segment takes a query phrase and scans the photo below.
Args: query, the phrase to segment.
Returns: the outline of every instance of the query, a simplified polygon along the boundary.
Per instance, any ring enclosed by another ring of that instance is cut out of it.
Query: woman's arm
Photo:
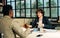
[[[47,17],[44,17],[44,28],[51,29],[53,28],[50,21],[49,21]]]
[[[29,24],[32,25],[32,28],[37,28],[37,19],[33,20],[31,20],[33,21]]]

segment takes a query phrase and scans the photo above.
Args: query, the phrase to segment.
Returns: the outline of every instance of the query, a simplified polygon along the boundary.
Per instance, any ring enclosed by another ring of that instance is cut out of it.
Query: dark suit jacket
[[[43,24],[44,24],[44,28],[51,29],[53,28],[50,22],[47,17],[44,16],[42,20]],[[37,28],[38,26],[37,22],[39,22],[39,19],[38,18],[34,18],[36,19],[31,22],[32,28]]]

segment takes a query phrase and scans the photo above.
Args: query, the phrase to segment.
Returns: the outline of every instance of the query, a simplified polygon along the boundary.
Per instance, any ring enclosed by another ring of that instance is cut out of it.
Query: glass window
[[[9,5],[10,5],[10,2],[6,3]]]
[[[45,11],[44,16],[50,17],[50,12],[49,8],[44,8],[44,13]]]
[[[60,15],[60,7],[59,9],[59,17]]]
[[[32,17],[36,17],[36,9],[32,9]]]
[[[57,6],[57,0],[51,0],[51,7],[53,7]]]
[[[20,9],[20,6],[21,4],[19,0],[16,0],[16,9]]]
[[[25,17],[25,9],[21,9],[21,17]]]
[[[44,0],[44,7],[49,7],[49,0]]]
[[[60,0],[7,0],[7,4],[8,4],[12,5],[14,14],[13,13],[13,17],[36,17],[36,9],[38,9],[39,8],[44,10],[45,11],[44,16],[51,17],[58,17],[58,15],[60,11],[60,6],[59,8],[60,4]],[[50,5],[50,3],[51,3],[51,4]],[[59,11],[58,12],[58,10],[59,10]]]
[[[30,0],[26,0],[26,8],[30,8]]]
[[[11,4],[13,8],[14,10],[15,8],[15,2],[11,2]]]
[[[59,2],[59,7],[60,5],[60,0],[58,0]]]
[[[16,10],[16,17],[20,17],[20,10]]]
[[[13,10],[13,17],[15,17],[15,10]]]
[[[22,0],[20,4],[22,5],[20,5],[22,9],[23,7],[24,9],[24,0]]]
[[[30,9],[26,9],[26,17],[30,17]]]
[[[51,8],[51,17],[57,17],[57,8]]]
[[[31,8],[36,8],[36,0],[31,0]]]
[[[16,0],[12,0],[10,1],[14,1]]]
[[[38,8],[43,7],[43,0],[38,0]]]
[[[11,0],[7,0],[7,2],[9,1]]]

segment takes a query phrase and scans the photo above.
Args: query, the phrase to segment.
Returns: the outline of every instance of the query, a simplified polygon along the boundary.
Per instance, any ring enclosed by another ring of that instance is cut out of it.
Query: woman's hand
[[[37,23],[39,27],[44,27],[44,24],[40,22]]]
[[[41,24],[38,26],[43,27],[44,27],[44,24]]]

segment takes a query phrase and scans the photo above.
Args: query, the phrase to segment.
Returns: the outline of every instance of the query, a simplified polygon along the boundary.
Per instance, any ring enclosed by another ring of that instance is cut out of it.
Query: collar
[[[6,16],[3,17],[11,19],[11,17],[10,17],[6,15]]]

